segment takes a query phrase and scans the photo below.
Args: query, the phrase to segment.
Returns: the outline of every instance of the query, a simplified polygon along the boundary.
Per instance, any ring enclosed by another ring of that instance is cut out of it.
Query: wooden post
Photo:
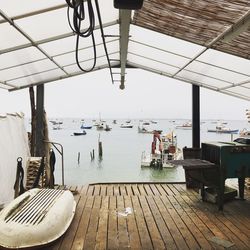
[[[36,140],[35,155],[38,157],[43,157],[44,155],[44,125],[43,121],[44,113],[44,85],[42,84],[37,86],[37,93],[36,112]]]
[[[95,156],[94,152],[94,148],[91,153],[91,150],[90,153],[91,161],[93,161]]]
[[[99,158],[102,158],[103,153],[102,146],[102,142],[99,141],[99,145],[98,143],[99,149]]]
[[[35,143],[36,137],[36,113],[35,102],[34,91],[33,87],[29,87],[30,100],[31,110],[31,129],[30,146],[30,152],[31,156],[35,156],[35,147],[36,141]]]

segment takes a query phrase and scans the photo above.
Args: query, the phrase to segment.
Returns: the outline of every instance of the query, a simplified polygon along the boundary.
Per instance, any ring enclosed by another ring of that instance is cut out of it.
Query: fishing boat
[[[84,130],[80,132],[74,132],[73,135],[76,136],[86,135],[87,134],[85,130]]]
[[[218,125],[217,125],[215,129],[208,129],[207,132],[223,133],[237,133],[240,131],[237,129],[231,129],[227,127],[226,127],[222,124]]]
[[[51,189],[39,189],[35,188],[28,191],[21,195],[6,206],[0,213],[0,248],[16,249],[27,248],[32,248],[44,246],[56,240],[66,232],[74,217],[76,204],[73,196],[71,192],[67,190]]]
[[[152,153],[148,154],[145,152],[142,153],[141,160],[141,167],[145,167],[164,168],[171,168],[175,166],[171,164],[168,162],[171,160],[177,160],[182,159],[182,150],[177,147],[177,136],[173,133],[175,132],[171,132],[165,135],[160,135],[159,133],[155,132],[154,131],[153,137],[153,141],[151,147],[151,152]],[[158,149],[156,148],[157,146],[157,140],[158,142]]]
[[[187,130],[192,129],[192,123],[190,122],[186,122],[181,125],[178,125],[174,128],[179,129],[186,129]]]

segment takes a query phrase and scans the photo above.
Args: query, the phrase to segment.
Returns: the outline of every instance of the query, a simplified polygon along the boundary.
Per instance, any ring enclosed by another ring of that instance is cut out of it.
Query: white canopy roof
[[[114,79],[120,81],[121,77],[125,77],[125,70],[128,66],[135,67],[210,89],[246,100],[250,100],[250,43],[242,38],[239,42],[239,48],[244,48],[244,50],[225,49],[225,44],[215,47],[216,43],[221,42],[226,37],[227,41],[234,40],[235,33],[249,31],[250,7],[247,1],[236,1],[233,7],[237,9],[237,2],[239,2],[239,10],[229,25],[224,23],[223,29],[219,27],[220,32],[207,43],[199,40],[196,35],[188,39],[181,30],[175,33],[163,32],[164,29],[168,30],[171,24],[163,19],[170,14],[173,19],[177,14],[165,9],[162,3],[168,4],[171,0],[144,0],[144,9],[134,12],[126,10],[119,11],[113,7],[113,0],[99,1],[107,48],[112,66],[120,68],[119,74],[113,74]],[[83,74],[76,64],[75,55],[75,43],[76,37],[69,27],[67,19],[67,6],[64,0],[23,1],[13,0],[0,0],[0,87],[10,91],[50,82]],[[81,39],[79,52],[81,64],[86,68],[90,68],[93,62],[93,51],[91,39]],[[96,35],[97,62],[94,70],[107,68],[108,64],[102,42],[100,30],[96,19]],[[159,24],[153,26],[152,16],[159,12]],[[215,4],[211,7],[216,7],[217,2],[200,0],[199,4]],[[230,15],[229,8],[230,2],[224,1],[225,11]],[[190,9],[185,6],[186,10],[185,14],[188,21]],[[182,1],[171,1],[178,7]],[[193,17],[198,18],[198,7]],[[113,73],[117,73],[117,69],[112,69]],[[204,27],[205,30],[212,27]],[[217,16],[219,21],[220,12]],[[160,27],[158,32],[157,25]],[[191,28],[190,32],[194,32]]]

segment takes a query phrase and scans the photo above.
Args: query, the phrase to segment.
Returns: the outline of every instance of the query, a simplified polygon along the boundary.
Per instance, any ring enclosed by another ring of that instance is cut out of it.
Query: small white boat
[[[106,126],[106,123],[101,121],[96,125],[96,129],[99,130],[104,130]]]
[[[151,134],[155,133],[154,132],[153,130],[150,130],[143,126],[138,126],[138,133]]]
[[[240,131],[237,129],[231,129],[226,127],[222,124],[218,125],[217,125],[215,129],[208,129],[207,132],[223,133],[228,133],[230,134],[237,133]]]
[[[129,123],[125,123],[127,124],[121,124],[120,128],[133,128],[133,125]]]
[[[179,129],[186,129],[187,130],[192,129],[192,123],[191,122],[187,122],[181,125],[178,125],[174,128]]]
[[[12,249],[28,248],[42,246],[54,241],[65,233],[71,223],[75,213],[76,204],[73,196],[70,191],[51,189],[31,189],[14,200],[0,212],[0,248],[2,247]]]
[[[58,125],[53,125],[53,130],[61,130],[63,128],[59,125],[61,124],[56,124]]]
[[[160,135],[162,132],[162,130],[151,130],[143,126],[138,126],[138,133],[149,134],[159,133]]]

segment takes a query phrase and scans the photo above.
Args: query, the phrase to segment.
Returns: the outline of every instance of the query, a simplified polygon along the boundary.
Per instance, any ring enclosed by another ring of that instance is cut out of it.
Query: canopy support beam
[[[192,85],[192,147],[195,148],[200,148],[200,87],[196,85]]]
[[[245,100],[250,101],[250,98],[247,96],[238,94],[231,92],[222,91],[219,89],[197,81],[192,80],[182,77],[176,76],[174,77],[169,73],[151,68],[152,67],[148,67],[141,64],[135,63],[128,61],[128,65],[131,67],[137,68],[148,71],[149,72],[155,73],[159,75],[165,76],[177,80],[191,84],[194,84],[198,86],[225,94],[231,96],[239,98]]]
[[[221,33],[208,44],[204,46],[206,46],[207,47],[203,49],[196,55],[187,63],[178,70],[173,76],[175,76],[180,73],[180,72],[186,68],[199,57],[207,51],[209,49],[214,47],[212,46],[216,46],[216,43],[220,41],[226,37],[229,35],[227,34],[231,34],[233,27],[237,27],[238,25],[242,23],[242,21],[248,19],[250,15],[250,10],[249,10],[235,23]]]
[[[120,11],[119,9],[120,28],[120,55],[121,75],[121,80],[120,89],[124,89],[125,87],[124,82],[125,84],[125,79],[127,59],[128,48],[129,36],[129,32],[131,17],[131,10],[127,10],[121,9]]]
[[[42,44],[43,44],[55,41],[62,39],[63,39],[74,36],[75,35],[73,31],[66,33],[55,36],[51,36],[51,37],[36,41],[32,41],[32,42],[21,45],[16,46],[9,48],[1,50],[0,49],[0,54],[3,54],[11,52],[22,49],[28,48],[34,46],[36,47]],[[106,23],[103,24],[103,28],[109,27],[117,24],[118,22],[118,20],[114,20],[116,21],[113,21]],[[101,26],[97,25],[95,26],[95,30],[98,29],[100,29],[100,27]],[[1,17],[1,13],[0,11],[0,15]]]

